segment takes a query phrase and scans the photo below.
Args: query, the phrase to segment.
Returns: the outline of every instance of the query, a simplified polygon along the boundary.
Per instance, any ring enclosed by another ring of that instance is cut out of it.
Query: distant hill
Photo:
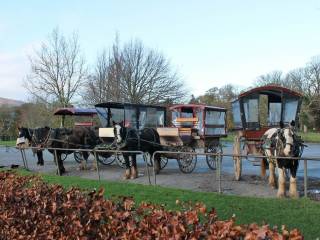
[[[11,106],[19,106],[25,103],[22,101],[10,99],[0,97],[0,106],[6,105]]]

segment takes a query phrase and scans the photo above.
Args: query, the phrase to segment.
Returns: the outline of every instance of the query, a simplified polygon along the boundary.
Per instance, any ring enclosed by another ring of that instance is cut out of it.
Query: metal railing
[[[51,148],[43,148],[31,147],[27,147],[25,148],[17,148],[20,150],[24,166],[27,170],[29,170],[28,163],[25,152],[26,149],[45,150],[50,150],[54,152],[53,154],[54,156],[54,161],[57,167],[57,172],[59,176],[61,176],[60,167],[58,159],[58,151],[82,152],[85,152],[93,154],[99,181],[101,180],[99,163],[98,158],[98,154],[101,153],[106,153],[121,154],[125,153],[132,154],[142,154],[145,161],[147,173],[149,181],[150,186],[151,185],[151,181],[150,174],[146,157],[145,156],[144,152],[140,151],[132,151],[112,150],[108,150],[88,149],[75,149],[69,148],[71,149]]]
[[[66,151],[88,152],[93,154],[99,181],[101,180],[99,164],[97,154],[102,153],[107,153],[118,154],[129,153],[142,155],[145,163],[145,172],[147,172],[148,179],[149,185],[152,185],[151,178],[149,170],[148,162],[145,155],[143,151],[124,151],[118,150],[84,149],[72,149],[50,148],[42,148],[40,149],[36,147],[29,147],[25,148],[17,148],[20,150],[24,166],[27,169],[29,169],[25,151],[27,149],[46,150],[44,149],[50,150],[54,152],[54,160],[56,164],[57,168],[57,173],[61,176],[59,163],[57,160],[57,151]],[[217,162],[217,167],[216,172],[218,184],[218,192],[221,193],[223,192],[221,181],[222,181],[221,176],[222,168],[221,168],[223,156],[232,157],[239,157],[243,159],[254,158],[262,159],[267,157],[266,156],[256,155],[237,155],[233,154],[211,153],[185,152],[181,152],[177,151],[176,152],[170,151],[155,151],[151,157],[151,162],[154,163],[156,155],[163,155],[167,154],[182,155],[205,156],[217,157],[222,160]],[[283,159],[300,160],[304,160],[304,196],[307,197],[308,183],[308,170],[307,172],[308,165],[307,161],[320,161],[320,157],[272,157],[275,159],[279,158]],[[155,164],[152,165],[154,184],[155,186],[157,183]],[[177,160],[176,158],[171,160]]]
[[[186,152],[182,152],[162,151],[157,151],[153,153],[152,158],[152,162],[154,162],[155,157],[158,153],[159,155],[164,154],[176,154],[180,155],[181,154],[186,155],[184,154],[199,156],[214,156],[219,157],[220,160],[222,156],[234,157],[247,158],[262,158],[260,159],[266,158],[266,156],[256,155],[240,155],[230,154],[212,153],[208,153]],[[320,161],[320,157],[273,157],[273,159],[278,159],[299,160],[303,160],[304,162],[304,196],[307,197],[308,176],[307,171],[307,161]],[[221,181],[221,162],[217,160],[217,170],[218,188],[218,192],[222,194]],[[154,164],[153,165],[154,184],[156,185],[156,172]],[[175,160],[177,159],[172,159]]]

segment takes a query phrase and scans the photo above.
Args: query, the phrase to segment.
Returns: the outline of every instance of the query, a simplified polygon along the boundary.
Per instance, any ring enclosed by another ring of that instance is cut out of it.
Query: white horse
[[[278,188],[277,197],[284,197],[286,192],[286,186],[285,188],[286,180],[286,169],[290,170],[290,177],[289,196],[293,198],[298,198],[299,194],[297,190],[297,182],[296,175],[299,163],[299,161],[295,159],[284,159],[280,157],[300,157],[302,153],[304,144],[303,146],[302,142],[299,136],[296,135],[294,129],[294,121],[286,128],[272,128],[266,131],[263,137],[263,146],[264,152],[269,164],[269,183],[272,187],[276,187],[275,176],[275,166],[278,171]]]

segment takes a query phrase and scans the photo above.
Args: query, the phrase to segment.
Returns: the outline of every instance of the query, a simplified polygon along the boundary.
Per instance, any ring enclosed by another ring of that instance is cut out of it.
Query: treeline
[[[224,107],[231,109],[231,101],[239,95],[240,89],[230,84],[219,88],[213,87],[207,90],[204,95],[188,98],[190,94],[184,86],[183,81],[168,59],[159,51],[146,47],[141,40],[131,40],[121,44],[118,36],[116,36],[112,45],[108,48],[99,50],[94,64],[89,66],[82,52],[77,33],[68,37],[64,36],[58,29],[54,29],[48,37],[34,53],[29,57],[31,66],[29,74],[25,78],[23,85],[30,95],[30,102],[19,107],[11,108],[4,106],[0,108],[0,135],[15,134],[17,125],[23,125],[29,127],[34,127],[47,125],[57,127],[61,125],[59,118],[53,118],[53,112],[57,107],[84,106],[91,106],[99,102],[112,101],[139,103],[160,104],[185,103],[183,102],[202,103]],[[313,58],[304,67],[293,70],[286,74],[276,71],[259,76],[253,84],[255,86],[270,84],[278,84],[302,92],[304,96],[301,117],[301,123],[313,129],[320,129],[320,58]],[[228,110],[228,127],[232,129],[232,113]],[[67,119],[64,126],[72,126],[73,120]]]
[[[303,94],[303,100],[300,115],[300,127],[305,126],[310,129],[315,130],[320,130],[320,57],[314,57],[303,67],[294,69],[285,74],[281,71],[274,71],[260,76],[253,82],[253,87],[262,86],[272,84],[283,86],[299,92]],[[203,95],[196,97],[192,96],[190,102],[193,103],[204,103],[210,105],[215,105],[228,108],[228,127],[232,129],[231,101],[235,99],[241,91],[236,87],[229,84],[220,88],[216,87],[211,88]]]

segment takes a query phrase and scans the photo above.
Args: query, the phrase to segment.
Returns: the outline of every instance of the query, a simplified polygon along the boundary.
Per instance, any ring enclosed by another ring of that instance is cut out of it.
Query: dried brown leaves
[[[283,226],[281,230],[270,229],[268,225],[260,226],[253,224],[246,226],[237,226],[233,217],[226,221],[219,221],[214,209],[207,211],[206,206],[200,203],[190,205],[182,204],[177,199],[176,203],[180,205],[183,211],[167,211],[163,207],[145,203],[136,206],[132,198],[123,197],[116,201],[107,200],[102,197],[104,192],[101,188],[98,192],[85,193],[75,188],[66,191],[60,186],[46,184],[36,177],[23,177],[10,172],[0,172],[0,239],[79,239],[83,240],[90,239],[218,239],[243,239],[247,240],[258,239],[292,239],[299,240],[303,238],[300,232],[296,229],[289,231]]]

